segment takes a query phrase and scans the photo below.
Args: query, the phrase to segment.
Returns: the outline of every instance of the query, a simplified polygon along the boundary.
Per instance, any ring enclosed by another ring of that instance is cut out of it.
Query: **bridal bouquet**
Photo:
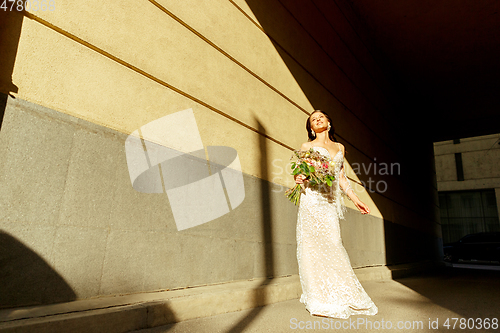
[[[296,161],[291,163],[292,175],[302,174],[306,176],[311,186],[326,184],[331,187],[335,178],[334,175],[334,162],[317,151],[311,148],[309,151],[304,151],[296,150],[290,159],[296,158]],[[300,194],[303,189],[303,184],[296,184],[293,188],[289,189],[285,193],[289,200],[296,205],[299,203]]]

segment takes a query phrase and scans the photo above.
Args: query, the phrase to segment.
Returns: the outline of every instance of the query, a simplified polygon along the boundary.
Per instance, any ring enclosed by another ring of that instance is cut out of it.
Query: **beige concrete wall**
[[[434,143],[434,149],[436,157],[436,166],[438,186],[438,191],[449,191],[494,188],[500,188],[500,170],[498,166],[500,163],[500,146],[498,143],[500,139],[500,134],[489,135],[477,137],[460,139],[460,143],[454,145],[452,141],[445,141]],[[455,153],[461,153],[464,173],[464,181],[457,181],[457,177],[455,161]]]
[[[456,144],[451,140],[434,143],[434,150],[435,154],[437,182],[439,191],[461,191],[487,189],[494,189],[497,203],[498,214],[500,217],[500,170],[498,166],[500,165],[500,134],[489,135],[460,139],[460,142]],[[455,158],[455,153],[460,153],[462,157],[462,161],[464,180],[458,182]]]
[[[1,306],[30,304],[114,294],[178,288],[252,278],[296,274],[295,243],[296,208],[282,195],[292,181],[286,170],[291,151],[307,140],[304,123],[312,109],[323,109],[331,115],[338,138],[347,148],[347,174],[353,181],[384,185],[384,191],[370,192],[355,184],[355,191],[372,208],[371,216],[363,216],[351,209],[341,229],[354,268],[416,261],[436,257],[433,245],[439,237],[431,146],[420,146],[398,121],[400,111],[393,91],[350,23],[347,9],[330,2],[228,1],[65,1],[56,3],[55,10],[8,14],[0,40],[10,61],[1,68],[1,90],[5,103],[1,134],[1,221],[2,237],[16,250],[8,257],[14,272],[22,272],[24,263],[16,261],[17,256],[29,257],[36,265],[24,275],[49,276],[53,284],[6,277],[14,292],[3,297]],[[123,145],[128,134],[151,121],[191,107],[204,145],[230,146],[238,151],[245,182],[245,202],[231,213],[199,227],[177,232],[166,196],[140,193],[131,187]],[[385,164],[399,164],[399,171],[388,175],[375,171]],[[422,157],[418,166],[409,147],[414,147]],[[59,291],[39,286],[60,285]],[[413,181],[417,171],[420,177],[418,188]]]

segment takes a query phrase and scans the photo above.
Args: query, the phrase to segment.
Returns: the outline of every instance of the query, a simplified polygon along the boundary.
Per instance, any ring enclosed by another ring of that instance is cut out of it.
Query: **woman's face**
[[[321,112],[317,111],[319,112],[314,112],[310,117],[310,119],[309,119],[312,130],[317,133],[327,129],[329,122],[325,115]]]

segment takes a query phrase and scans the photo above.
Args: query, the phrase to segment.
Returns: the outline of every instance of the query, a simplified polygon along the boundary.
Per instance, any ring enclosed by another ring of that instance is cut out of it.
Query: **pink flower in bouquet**
[[[334,175],[334,164],[332,160],[322,155],[318,152],[311,148],[309,151],[294,151],[294,154],[291,159],[296,157],[298,161],[292,162],[292,175],[304,174],[307,178],[310,186],[325,184],[331,187],[335,178]],[[294,187],[286,191],[285,194],[289,199],[292,202],[296,205],[299,203],[300,195],[303,189],[302,184],[296,184]]]

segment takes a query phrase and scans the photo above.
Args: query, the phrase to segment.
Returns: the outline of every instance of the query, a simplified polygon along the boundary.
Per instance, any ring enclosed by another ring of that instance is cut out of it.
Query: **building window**
[[[462,154],[460,153],[455,153],[455,158],[457,177],[457,181],[464,181],[464,176],[462,158]]]
[[[469,234],[481,232],[496,232],[500,231],[500,224],[497,207],[495,192],[492,188],[485,190],[448,192],[439,192],[440,213],[443,237],[443,243],[455,242],[464,236]]]

